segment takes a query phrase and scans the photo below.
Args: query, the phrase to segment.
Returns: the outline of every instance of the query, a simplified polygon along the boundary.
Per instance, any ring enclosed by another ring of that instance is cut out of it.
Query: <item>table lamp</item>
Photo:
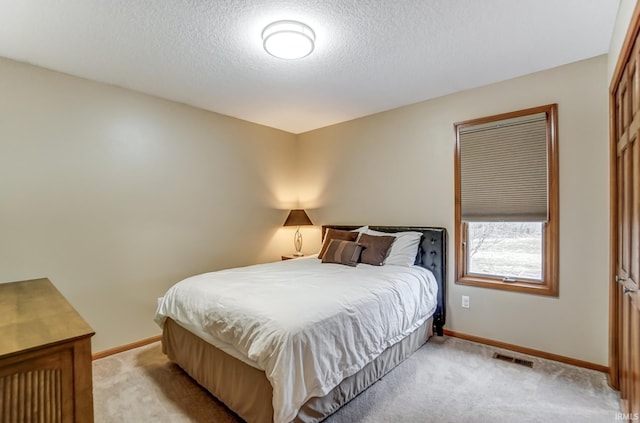
[[[310,219],[306,213],[303,209],[292,209],[289,214],[283,225],[284,226],[298,226],[294,236],[294,244],[296,251],[294,255],[299,257],[304,255],[301,251],[302,247],[302,236],[300,232],[300,226],[307,225],[313,225]]]

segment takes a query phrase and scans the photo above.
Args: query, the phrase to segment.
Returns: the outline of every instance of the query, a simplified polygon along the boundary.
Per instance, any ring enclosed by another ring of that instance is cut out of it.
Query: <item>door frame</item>
[[[609,255],[610,266],[609,278],[609,385],[615,389],[620,389],[620,381],[619,377],[620,365],[619,357],[620,351],[619,347],[621,324],[618,311],[620,306],[618,293],[619,285],[615,278],[617,274],[617,270],[618,222],[617,167],[616,112],[616,102],[615,93],[622,76],[625,67],[632,52],[631,50],[640,31],[640,2],[637,1],[619,54],[609,87],[609,111],[610,183],[610,222]]]

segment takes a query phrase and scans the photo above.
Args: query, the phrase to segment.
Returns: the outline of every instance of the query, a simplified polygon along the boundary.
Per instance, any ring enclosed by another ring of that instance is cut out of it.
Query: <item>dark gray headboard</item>
[[[409,231],[422,232],[423,236],[417,256],[415,264],[423,267],[431,271],[434,275],[438,284],[438,303],[433,322],[435,333],[441,336],[443,335],[443,327],[445,323],[446,311],[446,240],[447,236],[445,228],[396,226],[369,226],[370,229],[382,232],[392,232]],[[323,225],[322,230],[322,235],[323,239],[327,228],[331,228],[341,230],[352,230],[361,226],[353,225]]]

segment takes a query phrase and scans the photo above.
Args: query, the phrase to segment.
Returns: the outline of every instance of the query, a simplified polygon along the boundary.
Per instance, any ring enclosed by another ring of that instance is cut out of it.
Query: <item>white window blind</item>
[[[546,112],[459,128],[459,140],[461,184],[461,220],[466,221],[546,221],[548,217],[548,184]]]

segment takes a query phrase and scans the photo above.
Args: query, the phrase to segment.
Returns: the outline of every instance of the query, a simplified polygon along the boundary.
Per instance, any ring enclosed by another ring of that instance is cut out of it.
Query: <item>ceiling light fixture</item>
[[[262,33],[263,45],[264,49],[271,55],[278,58],[287,59],[299,59],[307,56],[314,50],[315,34],[313,30],[307,25],[300,22],[288,20],[285,20],[272,23],[265,27]]]

